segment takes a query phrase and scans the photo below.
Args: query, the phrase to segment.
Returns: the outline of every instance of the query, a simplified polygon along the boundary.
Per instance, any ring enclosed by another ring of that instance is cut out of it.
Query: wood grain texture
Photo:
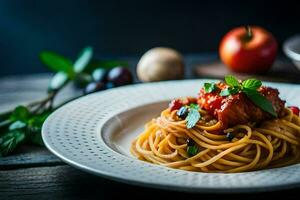
[[[64,164],[60,159],[53,154],[48,151],[45,147],[41,147],[29,145],[24,145],[17,149],[15,153],[9,156],[0,158],[0,170],[10,169],[14,169],[26,167],[43,166],[61,165]]]
[[[238,195],[238,194],[233,195],[199,194],[180,193],[175,191],[169,191],[139,187],[116,182],[82,172],[69,166],[54,166],[52,167],[43,167],[23,169],[4,171],[0,171],[0,199],[53,199],[57,200],[62,199],[130,199],[160,199],[164,198],[171,199],[218,199],[227,200],[243,199],[247,200],[260,199],[265,199],[266,195],[270,196],[270,193],[249,194]],[[273,192],[272,195],[276,195],[278,198],[287,199],[298,199],[300,190],[295,189],[286,191]]]
[[[41,74],[21,76],[13,76],[7,77],[0,79],[0,112],[2,112],[13,109],[17,105],[25,105],[30,102],[45,98],[47,95],[47,91],[48,85],[50,80],[53,74]],[[54,105],[59,105],[63,102],[69,99],[73,98],[82,94],[82,91],[78,90],[71,84],[70,84],[65,87],[58,94],[55,100]]]

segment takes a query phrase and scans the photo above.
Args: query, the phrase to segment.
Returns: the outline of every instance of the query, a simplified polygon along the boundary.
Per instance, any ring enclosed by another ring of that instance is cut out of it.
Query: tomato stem
[[[246,31],[246,35],[245,39],[246,41],[250,41],[253,37],[253,33],[251,28],[252,27],[248,25],[246,26],[245,27]]]

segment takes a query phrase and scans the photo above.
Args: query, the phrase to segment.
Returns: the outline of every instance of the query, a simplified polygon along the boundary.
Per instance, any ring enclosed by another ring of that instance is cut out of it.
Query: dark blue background
[[[217,50],[219,41],[224,33],[234,27],[245,24],[255,24],[263,26],[273,33],[280,43],[289,36],[300,32],[299,19],[300,21],[299,3],[294,3],[287,1],[264,1],[260,0],[244,1],[217,1],[213,0],[195,1],[159,1],[151,0],[120,1],[112,0],[98,1],[94,0],[86,1],[61,1],[54,0],[40,1],[28,0],[24,1],[10,0],[0,1],[0,76],[11,74],[20,74],[47,71],[38,60],[38,53],[45,49],[53,50],[74,58],[79,50],[86,45],[92,45],[98,57],[117,57],[127,55],[139,56],[149,48],[157,46],[169,46],[177,49],[183,53],[197,53],[213,51]]]

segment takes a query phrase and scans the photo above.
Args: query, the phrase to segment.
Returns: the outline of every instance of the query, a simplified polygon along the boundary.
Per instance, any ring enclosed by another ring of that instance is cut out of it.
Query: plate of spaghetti
[[[253,192],[295,187],[300,186],[300,119],[299,115],[300,97],[300,85],[264,82],[254,79],[238,80],[233,76],[228,75],[222,80],[210,80],[206,79],[196,80],[171,81],[133,85],[121,87],[85,96],[69,103],[56,111],[46,120],[42,132],[43,139],[48,149],[67,163],[84,171],[115,180],[138,185],[174,190],[197,192]]]

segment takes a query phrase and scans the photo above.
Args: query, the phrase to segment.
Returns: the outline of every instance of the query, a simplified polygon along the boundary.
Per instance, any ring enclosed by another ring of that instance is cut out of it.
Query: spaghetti
[[[153,119],[145,125],[145,129],[133,142],[131,148],[131,153],[138,158],[153,163],[169,167],[192,171],[211,172],[225,172],[229,173],[250,171],[262,169],[285,166],[300,162],[300,118],[289,109],[285,108],[283,117],[264,121],[259,126],[252,123],[236,125],[230,128],[222,129],[220,121],[211,118],[205,110],[199,109],[202,118],[190,129],[186,128],[186,119],[182,119],[176,115],[177,110],[172,110],[169,108],[161,112],[160,117]],[[187,142],[188,139],[192,140],[197,151],[194,155],[190,155],[188,150],[189,146]],[[234,138],[228,138],[227,133],[233,134]]]

